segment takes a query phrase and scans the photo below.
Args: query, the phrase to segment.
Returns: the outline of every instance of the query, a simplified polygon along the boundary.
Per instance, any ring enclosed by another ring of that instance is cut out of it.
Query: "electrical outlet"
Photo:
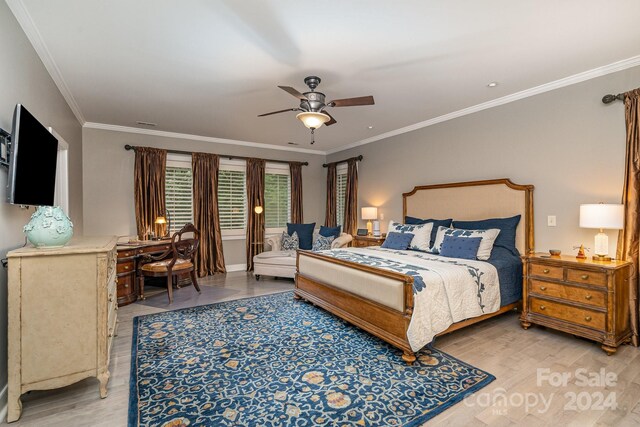
[[[548,218],[548,226],[551,227],[555,227],[556,225],[556,216],[554,215],[549,215]]]

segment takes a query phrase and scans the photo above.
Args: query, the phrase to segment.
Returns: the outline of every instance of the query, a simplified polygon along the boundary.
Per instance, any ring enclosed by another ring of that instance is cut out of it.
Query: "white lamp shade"
[[[310,129],[316,129],[318,128],[330,120],[330,117],[326,114],[318,112],[303,112],[296,115],[297,118],[302,121],[305,126]]]
[[[373,220],[377,219],[377,208],[375,207],[363,207],[362,210],[362,219],[365,220]]]
[[[580,227],[583,228],[608,229],[622,229],[624,226],[624,205],[620,204],[604,204],[586,204],[580,205]]]

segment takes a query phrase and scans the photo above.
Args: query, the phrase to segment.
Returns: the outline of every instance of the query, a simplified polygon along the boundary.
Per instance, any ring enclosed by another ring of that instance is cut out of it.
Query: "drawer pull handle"
[[[129,268],[129,266],[127,265],[123,267],[125,268],[123,269],[128,270]]]
[[[547,274],[551,271],[548,269],[544,269],[543,272],[545,274]]]
[[[581,275],[581,279],[583,280],[587,280],[589,277],[590,276],[586,274],[582,274],[584,275]]]
[[[108,301],[108,302],[112,302],[113,301],[113,297],[111,296],[109,296]]]
[[[124,288],[128,288],[129,286],[130,285],[126,284],[125,283]]]
[[[541,310],[545,310],[546,308],[546,306],[542,305],[540,307]]]
[[[115,281],[115,283],[118,284],[118,279],[116,276]]]
[[[592,299],[592,295],[586,295],[585,298],[586,300],[590,300]]]
[[[592,320],[592,317],[590,316],[585,316],[585,321],[589,322],[590,321]]]
[[[540,286],[540,290],[543,291],[544,291],[548,288],[545,286]]]

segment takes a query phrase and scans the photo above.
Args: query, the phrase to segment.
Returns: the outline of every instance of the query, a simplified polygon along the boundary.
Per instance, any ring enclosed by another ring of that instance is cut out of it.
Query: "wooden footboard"
[[[313,252],[299,251],[297,263],[298,271],[296,275],[295,292],[296,297],[304,299],[326,310],[402,350],[403,354],[402,359],[411,364],[416,358],[407,339],[407,331],[413,311],[413,277],[407,275],[379,269],[347,261],[337,259]],[[402,285],[403,301],[403,310],[397,310],[348,291],[325,283],[316,278],[311,278],[299,272],[300,256],[306,256],[322,260],[333,264],[340,265],[375,276],[381,276],[398,282]]]

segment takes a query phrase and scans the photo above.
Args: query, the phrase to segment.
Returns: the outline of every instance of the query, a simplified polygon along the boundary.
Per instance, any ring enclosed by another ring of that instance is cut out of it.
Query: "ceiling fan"
[[[296,116],[307,128],[311,129],[312,137],[312,145],[315,141],[313,137],[315,129],[323,125],[329,126],[337,122],[326,110],[327,107],[340,107],[370,105],[374,105],[374,100],[373,96],[367,96],[342,99],[338,99],[325,103],[325,94],[314,90],[320,84],[321,80],[318,76],[309,76],[304,79],[304,83],[309,87],[310,91],[301,93],[294,88],[287,86],[277,86],[300,100],[300,105],[296,108],[291,108],[258,115],[260,117],[292,111],[301,111]]]

